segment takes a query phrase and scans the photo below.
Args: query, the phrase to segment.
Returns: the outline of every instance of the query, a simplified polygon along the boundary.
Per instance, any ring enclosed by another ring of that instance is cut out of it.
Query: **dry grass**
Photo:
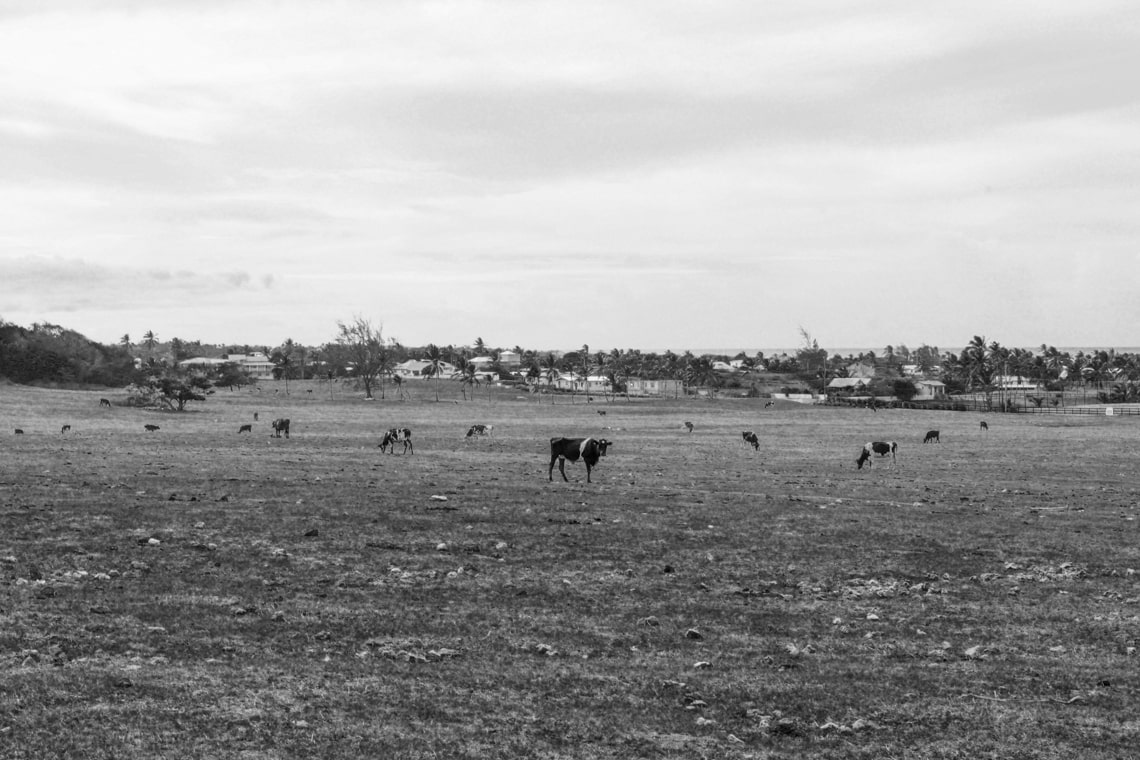
[[[1136,643],[1140,608],[1135,420],[991,415],[989,434],[980,433],[977,415],[778,406],[745,400],[573,404],[480,389],[475,402],[461,402],[456,385],[411,383],[413,400],[363,402],[344,389],[302,385],[289,395],[220,392],[184,415],[98,407],[99,394],[0,386],[0,755],[7,758],[536,757],[1118,758],[1135,756],[1140,737]],[[571,483],[546,481],[548,437],[600,433],[616,443],[586,485],[583,465],[567,465]],[[899,462],[856,471],[854,456],[872,438],[900,441]],[[379,454],[379,430],[398,425],[414,429],[415,456]],[[269,438],[268,421],[279,415],[293,419],[291,440]],[[462,433],[475,421],[495,424],[495,438],[465,440]],[[745,428],[761,434],[758,454],[739,441]],[[920,443],[931,428],[942,430],[942,445]],[[236,433],[258,411],[253,435]]]

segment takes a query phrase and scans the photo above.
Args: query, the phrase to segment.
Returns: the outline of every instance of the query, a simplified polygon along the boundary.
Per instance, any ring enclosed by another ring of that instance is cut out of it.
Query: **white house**
[[[913,399],[915,401],[940,400],[947,397],[945,384],[940,381],[922,379],[913,381],[916,388],[917,392]]]
[[[424,379],[430,377],[434,379],[449,379],[458,373],[455,366],[447,362],[440,362],[438,373],[433,375],[424,371],[433,364],[427,361],[415,359],[410,359],[397,365],[393,369],[393,373],[403,379]]]
[[[264,353],[256,352],[245,354],[230,354],[224,355],[220,358],[210,357],[196,357],[179,362],[179,367],[192,368],[215,368],[225,364],[233,363],[237,365],[255,379],[272,379],[275,365]]]

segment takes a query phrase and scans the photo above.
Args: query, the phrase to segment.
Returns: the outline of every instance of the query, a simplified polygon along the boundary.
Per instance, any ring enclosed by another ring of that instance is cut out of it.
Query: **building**
[[[268,356],[260,352],[244,354],[225,354],[221,358],[203,357],[196,357],[179,362],[179,367],[188,368],[216,368],[224,364],[236,364],[251,377],[258,380],[267,379],[273,379],[275,366]]]
[[[943,400],[947,398],[946,388],[945,384],[940,381],[932,380],[915,380],[913,383],[918,391],[912,400],[917,401]]]
[[[393,369],[393,374],[403,379],[424,379],[428,378],[437,379],[449,379],[455,376],[458,372],[455,366],[447,362],[439,362],[438,374],[431,374],[424,371],[432,366],[432,362],[415,359],[410,359],[397,365]]]
[[[683,384],[680,380],[672,379],[653,379],[631,378],[626,381],[627,394],[631,396],[655,396],[677,398],[685,394]]]
[[[516,372],[521,366],[521,355],[513,351],[501,351],[499,354],[499,362],[501,367],[508,372]]]

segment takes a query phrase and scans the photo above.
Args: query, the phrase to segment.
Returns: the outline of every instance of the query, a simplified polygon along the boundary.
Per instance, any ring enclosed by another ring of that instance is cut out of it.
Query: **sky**
[[[675,350],[802,346],[805,332],[822,346],[932,345],[956,351],[978,334],[1007,346],[1140,346],[1140,4],[1127,0],[896,1],[444,0],[345,2],[162,0],[139,2],[0,0],[0,320],[60,324],[107,344],[142,337],[275,346],[287,339],[314,346],[336,339],[338,323],[363,318],[406,346],[484,343],[505,348]]]

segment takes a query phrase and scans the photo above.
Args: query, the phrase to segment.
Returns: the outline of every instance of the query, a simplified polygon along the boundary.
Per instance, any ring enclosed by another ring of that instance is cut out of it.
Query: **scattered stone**
[[[698,630],[694,628],[689,628],[685,633],[685,638],[693,640],[703,640],[704,636]]]

